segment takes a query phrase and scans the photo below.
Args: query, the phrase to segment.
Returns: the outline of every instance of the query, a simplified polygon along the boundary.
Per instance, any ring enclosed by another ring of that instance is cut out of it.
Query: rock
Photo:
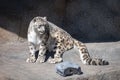
[[[119,80],[120,78],[120,57],[120,49],[117,48],[120,46],[120,42],[106,43],[88,43],[86,44],[90,53],[91,56],[93,57],[97,56],[96,57],[102,58],[109,61],[110,65],[102,66],[101,66],[83,65],[80,60],[79,57],[78,52],[74,49],[71,50],[66,52],[63,56],[64,61],[67,61],[74,62],[79,65],[80,65],[81,69],[83,73],[84,74],[79,75],[75,75],[67,77],[63,77],[57,74],[55,70],[55,64],[50,64],[47,62],[41,64],[33,63],[27,63],[25,62],[27,58],[28,53],[27,42],[7,42],[3,44],[0,44],[0,52],[1,50],[0,57],[0,80],[37,80],[74,80]]]

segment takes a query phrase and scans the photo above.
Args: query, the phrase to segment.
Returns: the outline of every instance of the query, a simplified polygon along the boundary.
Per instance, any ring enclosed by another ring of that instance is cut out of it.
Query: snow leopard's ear
[[[39,18],[39,16],[35,17],[33,19],[34,24]]]
[[[35,17],[33,20],[34,24],[36,21]]]
[[[43,17],[43,19],[47,21],[47,17],[45,17],[47,16]]]

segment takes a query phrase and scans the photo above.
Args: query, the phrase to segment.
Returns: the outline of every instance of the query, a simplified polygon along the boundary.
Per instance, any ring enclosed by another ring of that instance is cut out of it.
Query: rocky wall
[[[13,40],[13,38],[17,39],[18,41],[19,37],[26,38],[27,33],[27,29],[30,21],[33,17],[38,16],[47,16],[48,20],[59,26],[64,29],[74,37],[82,41],[87,42],[97,42],[112,41],[116,41],[120,40],[120,4],[119,6],[120,1],[118,0],[1,0],[0,3],[0,24],[1,30],[4,29],[12,33],[6,35],[8,35],[6,38]],[[11,34],[16,34],[17,36],[17,37],[9,38],[9,35]],[[2,37],[4,36],[0,31],[0,37]]]

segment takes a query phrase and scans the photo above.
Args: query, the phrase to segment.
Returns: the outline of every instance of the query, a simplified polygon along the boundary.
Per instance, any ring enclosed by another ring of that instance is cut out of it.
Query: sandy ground
[[[80,65],[82,70],[83,74],[79,75],[76,75],[67,77],[63,77],[57,74],[56,75],[55,68],[55,64],[50,64],[46,62],[41,64],[35,63],[26,63],[25,61],[28,55],[27,56],[28,50],[27,43],[26,41],[24,42],[3,42],[5,43],[0,42],[0,80],[120,80],[120,61],[119,63],[120,57],[120,44],[119,40],[118,42],[100,43],[88,43],[86,44],[90,53],[92,57],[99,57],[105,59],[109,61],[110,65],[104,66],[97,66],[83,65],[80,60],[79,57],[78,53],[77,51],[73,49],[69,51],[68,51],[63,55],[64,61],[69,61],[74,62]]]

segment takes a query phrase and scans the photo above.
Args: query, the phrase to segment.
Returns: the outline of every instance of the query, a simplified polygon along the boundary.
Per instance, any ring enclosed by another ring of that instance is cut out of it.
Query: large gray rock
[[[78,53],[75,49],[67,52],[63,55],[64,61],[68,61],[73,62],[79,65],[80,66],[83,73],[84,74],[79,75],[75,75],[67,77],[63,77],[57,74],[55,68],[55,64],[50,64],[46,62],[41,64],[27,63],[25,62],[28,54],[28,50],[26,42],[22,43],[18,42],[7,42],[5,43],[0,43],[0,80],[120,80],[120,52],[119,45],[120,47],[120,42],[108,43],[92,43],[86,44],[88,48],[91,55],[91,57],[97,57],[102,58],[109,61],[110,65],[104,66],[99,66],[83,65],[80,60],[79,57]]]

